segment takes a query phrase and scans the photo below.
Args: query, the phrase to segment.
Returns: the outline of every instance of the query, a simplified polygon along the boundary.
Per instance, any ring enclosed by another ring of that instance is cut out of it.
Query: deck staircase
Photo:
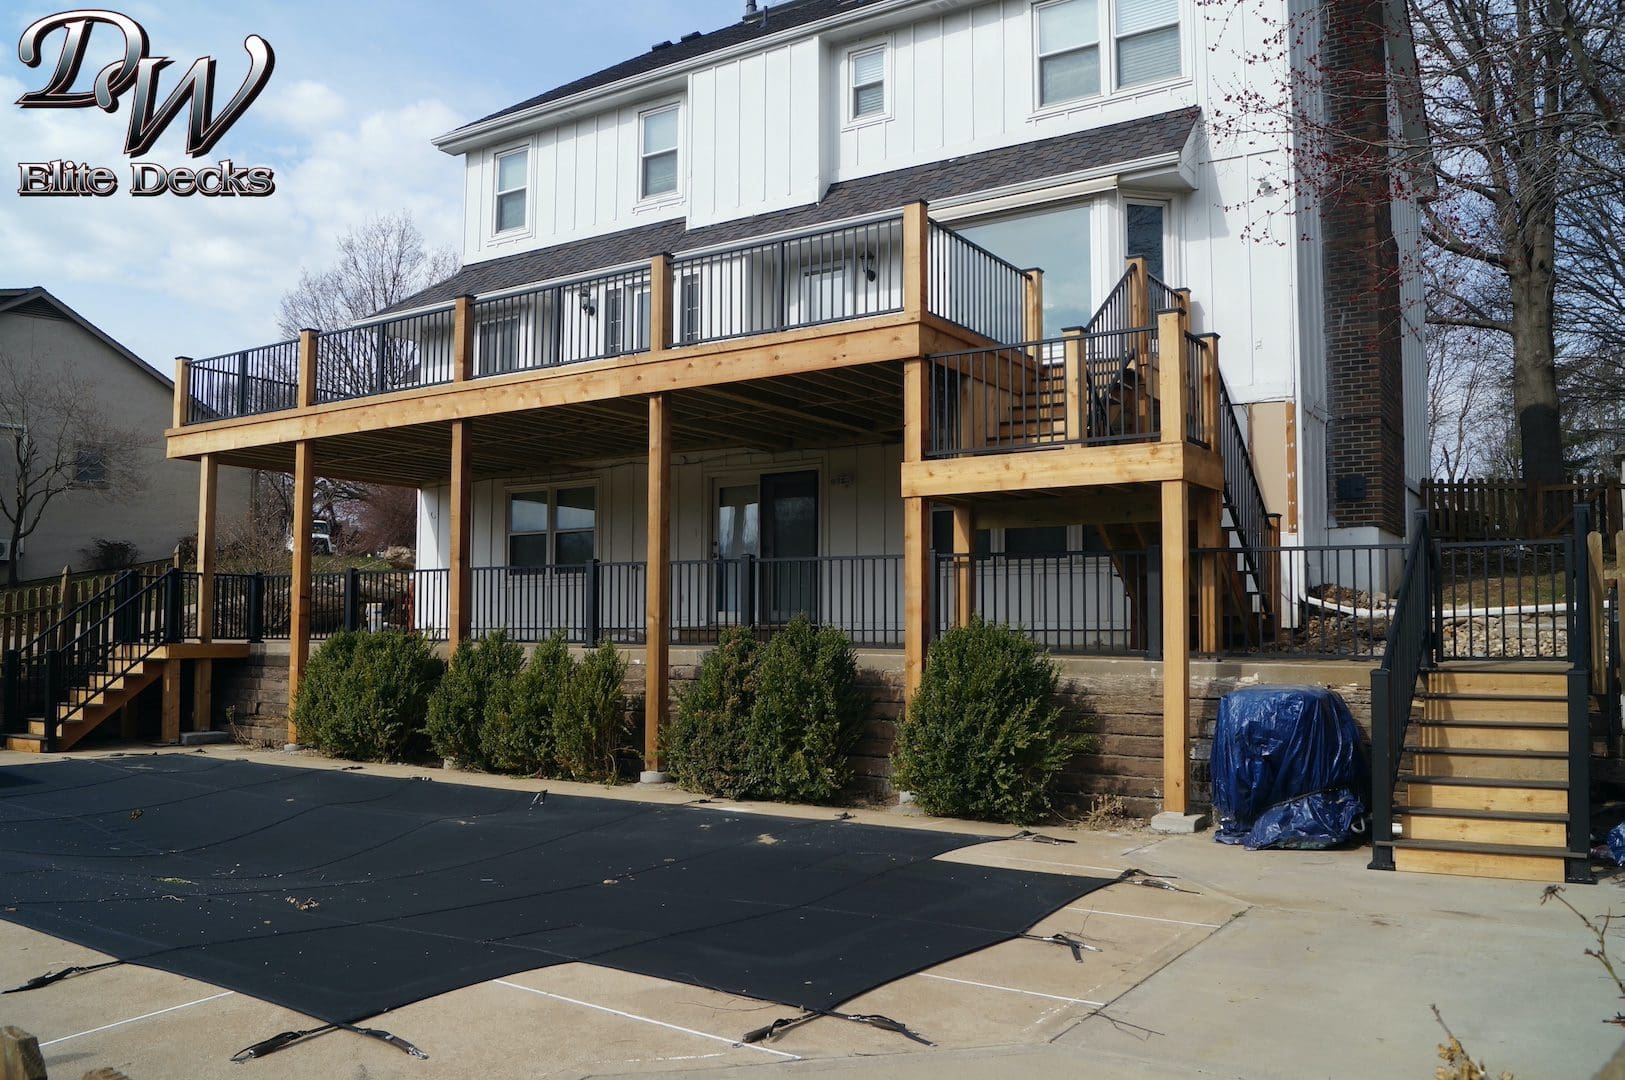
[[[128,572],[69,612],[31,642],[5,653],[0,670],[0,732],[5,750],[36,753],[68,750],[113,717],[133,718],[130,708],[142,692],[167,675],[163,735],[170,740],[179,739],[179,677],[185,664],[247,655],[247,644],[196,642],[196,575],[173,569],[156,573]]]
[[[1569,854],[1569,704],[1564,669],[1491,663],[1439,668],[1425,672],[1408,728],[1394,804],[1393,860],[1398,870],[1558,882],[1565,881],[1567,859],[1586,857],[1584,852]]]

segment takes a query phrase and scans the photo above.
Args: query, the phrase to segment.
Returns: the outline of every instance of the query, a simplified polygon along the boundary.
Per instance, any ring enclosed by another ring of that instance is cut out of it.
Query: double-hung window
[[[529,174],[527,149],[522,148],[496,155],[496,168],[495,231],[499,233],[525,228],[527,219],[527,194]]]
[[[640,198],[649,199],[676,193],[679,188],[679,106],[672,105],[643,113],[640,118]]]
[[[885,73],[886,67],[886,47],[882,45],[853,52],[848,57],[850,91],[849,120],[855,121],[884,116],[887,110]]]
[[[594,558],[596,550],[596,488],[583,486],[513,493],[509,497],[509,526],[508,559],[511,568],[534,570],[583,566]]]
[[[1100,29],[1098,0],[1053,0],[1034,9],[1037,23],[1038,96],[1040,105],[1045,106],[1098,95],[1101,91]]]
[[[1178,0],[1114,0],[1117,86],[1123,88],[1175,78],[1181,74]]]

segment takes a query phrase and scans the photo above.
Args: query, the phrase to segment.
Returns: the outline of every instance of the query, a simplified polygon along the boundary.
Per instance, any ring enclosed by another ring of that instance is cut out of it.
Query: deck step
[[[1416,748],[1485,751],[1567,752],[1569,736],[1567,724],[1531,723],[1484,723],[1465,721],[1412,722],[1408,736],[1409,743]]]
[[[1512,813],[1566,813],[1568,802],[1567,784],[1562,781],[1525,779],[1521,780],[1439,776],[1424,776],[1405,779],[1404,807],[1396,806],[1396,814],[1406,808],[1414,812],[1426,809],[1463,812]]]
[[[44,740],[42,735],[9,733],[4,736],[4,748],[9,751],[28,753],[42,753],[44,749]]]
[[[1565,880],[1565,860],[1570,857],[1564,847],[1512,845],[1439,840],[1407,840],[1390,841],[1396,869],[1401,871],[1561,883]]]
[[[1413,714],[1425,720],[1501,722],[1548,721],[1566,727],[1569,707],[1567,699],[1528,695],[1513,697],[1446,695],[1421,695]]]
[[[1418,809],[1396,809],[1396,820],[1405,839],[1480,843],[1493,845],[1541,847],[1563,847],[1567,841],[1567,814],[1492,812],[1464,810]]]
[[[1413,755],[1412,771],[1420,775],[1517,781],[1532,780],[1565,781],[1568,775],[1568,755],[1565,751],[1476,748],[1449,748],[1407,745],[1404,752]]]
[[[1562,671],[1470,670],[1437,669],[1427,673],[1426,686],[1429,694],[1464,694],[1477,696],[1528,695],[1562,698],[1566,697],[1567,677]]]

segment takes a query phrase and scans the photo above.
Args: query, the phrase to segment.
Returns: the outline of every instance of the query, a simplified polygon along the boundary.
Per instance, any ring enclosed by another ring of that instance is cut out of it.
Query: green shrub
[[[694,682],[681,696],[666,741],[668,767],[677,783],[694,791],[727,797],[817,802],[836,798],[850,777],[848,755],[862,732],[867,704],[856,687],[856,658],[845,636],[833,629],[817,630],[802,616],[761,645],[747,629],[725,630],[717,648],[704,656]]]
[[[444,667],[420,636],[390,629],[379,633],[348,632],[335,635],[314,654],[302,678],[294,708],[294,720],[301,739],[334,756],[363,761],[403,761],[421,757],[427,748],[424,736],[428,702]]]
[[[455,651],[444,678],[429,702],[427,728],[430,743],[441,758],[455,761],[464,768],[483,769],[488,765],[481,737],[488,698],[507,694],[524,665],[523,648],[499,631],[476,642],[462,642]]]
[[[575,668],[562,634],[557,634],[536,646],[532,658],[516,678],[489,693],[480,736],[483,753],[489,767],[497,771],[527,776],[556,774],[554,729],[555,710]]]
[[[756,697],[755,667],[759,646],[750,630],[735,626],[722,631],[717,647],[703,656],[694,681],[679,695],[676,714],[664,735],[667,766],[674,781],[687,789],[710,795],[738,798],[753,788],[747,722]]]
[[[755,674],[756,697],[750,709],[746,735],[755,797],[787,801],[822,802],[837,797],[851,776],[849,755],[863,732],[867,703],[856,687],[857,659],[845,635],[833,628],[815,629],[807,619],[798,616],[789,626],[776,633],[758,653]]]
[[[627,664],[617,648],[607,641],[581,659],[568,674],[553,712],[552,733],[554,756],[561,776],[574,780],[613,781],[617,776],[616,754],[627,745],[626,701],[623,685]]]
[[[1086,740],[1064,732],[1055,700],[1058,677],[1056,666],[1036,643],[1006,626],[979,621],[949,631],[930,647],[923,677],[899,728],[894,760],[894,780],[899,788],[912,791],[923,810],[932,814],[1027,824],[1049,815],[1059,772],[1071,757],[1085,748]]]

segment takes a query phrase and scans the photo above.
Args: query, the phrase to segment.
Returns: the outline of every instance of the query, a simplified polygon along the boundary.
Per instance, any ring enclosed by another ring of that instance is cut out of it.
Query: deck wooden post
[[[189,411],[188,406],[189,390],[188,386],[190,357],[181,356],[176,358],[176,370],[173,391],[172,418],[172,427],[179,428],[185,425]]]
[[[1029,342],[1041,341],[1045,337],[1044,326],[1043,285],[1044,271],[1040,268],[1033,268],[1023,271],[1025,281],[1023,319],[1023,329],[1024,339]],[[1040,355],[1035,359],[1043,359]]]
[[[903,500],[903,561],[905,688],[905,702],[911,698],[923,675],[926,653],[934,620],[930,596],[934,570],[931,564],[930,546],[931,528],[929,499],[906,496]],[[929,422],[929,392],[926,382],[925,359],[917,358],[904,362],[904,423],[903,456],[905,463],[923,461]]]
[[[471,565],[473,501],[472,454],[470,445],[472,420],[456,420],[451,423],[450,545],[448,583],[448,642],[452,650],[470,637],[472,621],[472,578]]]
[[[1164,443],[1184,443],[1186,436],[1185,418],[1187,414],[1188,400],[1185,360],[1183,318],[1179,311],[1165,311],[1157,315],[1156,331],[1158,338],[1158,397],[1160,405],[1160,441]]]
[[[172,658],[164,661],[161,675],[162,691],[161,741],[165,743],[176,743],[180,742],[183,683],[182,674],[184,661]]]
[[[652,256],[650,264],[650,351],[656,353],[664,352],[670,348],[675,338],[675,304],[672,259],[670,254],[663,253]]]
[[[453,316],[453,364],[452,377],[454,382],[466,382],[475,376],[474,321],[472,309],[474,298],[467,294],[454,299]]]
[[[906,204],[903,209],[903,309],[910,320],[920,320],[929,309],[930,273],[929,263],[930,243],[928,205],[923,200]]]
[[[1081,326],[1063,329],[1064,343],[1063,363],[1064,385],[1063,401],[1064,436],[1067,441],[1080,442],[1089,437],[1087,404],[1088,398],[1084,330]]]
[[[319,331],[309,328],[299,330],[298,342],[297,403],[299,408],[307,408],[317,403],[317,361],[319,345]]]
[[[665,394],[656,394],[649,397],[649,437],[647,493],[645,681],[644,780],[656,783],[661,779],[660,735],[667,718],[669,693],[670,581],[670,517],[671,429],[669,400]]]
[[[199,497],[196,545],[197,599],[197,620],[198,639],[202,644],[213,641],[217,534],[218,461],[213,455],[203,455],[199,460]],[[210,730],[212,718],[212,659],[203,657],[194,661],[193,730]]]
[[[975,563],[975,508],[960,503],[952,508],[955,578],[955,625],[961,627],[968,626],[974,619],[977,609]]]
[[[1221,400],[1220,391],[1222,379],[1219,363],[1219,335],[1215,333],[1204,334],[1204,370],[1203,375],[1204,403],[1204,428],[1208,433],[1209,447],[1217,452],[1220,446]]]
[[[1187,483],[1182,479],[1161,482],[1162,633],[1163,639],[1163,811],[1184,814],[1188,806],[1190,674],[1189,525],[1190,496]]]
[[[294,445],[295,457],[292,497],[293,506],[290,605],[287,738],[289,743],[298,743],[298,736],[293,711],[301,680],[309,661],[312,595],[310,538],[313,524],[314,475],[314,448],[310,440],[301,440]]]
[[[1222,493],[1214,489],[1198,488],[1194,494],[1196,508],[1197,547],[1207,550],[1200,554],[1197,571],[1199,584],[1198,599],[1199,648],[1203,654],[1212,655],[1220,652],[1222,607],[1220,594],[1219,557],[1214,551],[1224,547],[1222,524]]]

